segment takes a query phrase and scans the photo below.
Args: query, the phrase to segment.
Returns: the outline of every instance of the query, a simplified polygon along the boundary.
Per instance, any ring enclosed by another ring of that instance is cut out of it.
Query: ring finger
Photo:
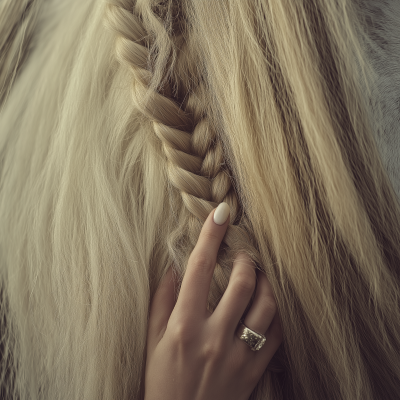
[[[265,274],[257,270],[257,287],[255,296],[252,304],[244,320],[244,324],[250,329],[265,336],[267,331],[271,324],[277,310],[277,308],[273,293],[272,287]],[[243,345],[244,351],[251,351],[251,350],[246,343],[241,340],[240,341],[239,345]],[[238,330],[241,334],[242,330],[239,326]]]

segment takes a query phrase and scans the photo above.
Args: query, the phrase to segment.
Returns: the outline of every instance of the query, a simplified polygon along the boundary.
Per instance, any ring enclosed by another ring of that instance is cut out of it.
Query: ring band
[[[261,349],[264,344],[265,344],[266,340],[265,336],[252,330],[245,325],[242,320],[239,323],[239,333],[242,327],[243,332],[238,334],[239,339],[243,340],[251,349],[253,351],[257,351]]]

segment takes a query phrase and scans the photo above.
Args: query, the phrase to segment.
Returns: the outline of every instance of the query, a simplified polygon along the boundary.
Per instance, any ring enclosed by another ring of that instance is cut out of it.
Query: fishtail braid
[[[218,254],[216,267],[209,297],[209,309],[214,310],[228,284],[233,259],[240,250],[248,253],[257,268],[262,270],[260,256],[246,219],[240,207],[228,167],[224,161],[224,150],[208,117],[205,97],[206,85],[200,76],[191,76],[191,81],[196,83],[192,91],[181,82],[182,92],[186,99],[182,108],[165,93],[171,94],[171,87],[163,87],[163,93],[151,89],[152,79],[150,60],[150,47],[154,43],[136,8],[138,2],[126,0],[112,0],[108,5],[106,18],[107,24],[116,34],[116,56],[120,63],[130,69],[133,76],[132,95],[135,104],[148,121],[152,122],[154,132],[161,141],[167,160],[169,181],[179,192],[185,206],[181,212],[178,226],[171,232],[168,242],[170,251],[178,261],[175,265],[182,281],[189,256],[198,239],[203,224],[211,211],[221,202],[226,201],[230,207],[230,223]],[[189,68],[195,61],[182,51],[181,65],[194,72],[196,67]],[[178,43],[183,49],[182,35],[175,31],[176,37],[170,38],[171,43]],[[282,370],[275,364],[274,370]],[[252,300],[246,309],[245,314],[251,305]],[[179,247],[184,249],[179,254]],[[163,25],[160,19],[160,30]]]

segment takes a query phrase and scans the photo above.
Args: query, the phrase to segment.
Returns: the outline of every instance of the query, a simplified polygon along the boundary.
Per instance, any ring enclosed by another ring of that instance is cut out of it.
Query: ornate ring
[[[243,340],[250,347],[252,351],[257,351],[261,349],[264,344],[265,344],[266,340],[265,336],[252,330],[245,325],[242,320],[239,323],[239,327],[243,329],[242,333],[238,335],[239,339]]]

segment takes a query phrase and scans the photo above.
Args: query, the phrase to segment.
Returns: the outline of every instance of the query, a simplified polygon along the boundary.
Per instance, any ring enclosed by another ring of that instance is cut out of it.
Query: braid
[[[228,167],[224,161],[224,153],[222,145],[208,117],[205,96],[205,84],[199,76],[190,76],[196,85],[191,89],[181,82],[186,100],[182,102],[185,112],[175,101],[164,94],[173,92],[170,87],[163,87],[163,94],[151,90],[153,76],[150,70],[149,59],[152,42],[139,16],[130,10],[136,10],[131,1],[115,0],[108,5],[107,18],[107,25],[117,34],[116,55],[120,63],[130,69],[133,75],[132,95],[135,104],[148,121],[152,122],[154,132],[161,141],[167,160],[167,170],[170,183],[178,190],[184,205],[178,224],[168,238],[169,249],[179,273],[181,282],[188,259],[197,241],[203,224],[211,211],[221,202],[227,202],[230,207],[230,222],[218,255],[209,298],[209,309],[214,310],[228,285],[232,262],[239,251],[247,252],[255,263],[256,268],[263,270],[260,266],[260,256],[248,223],[240,207]],[[267,369],[277,372],[283,371],[282,364],[283,353],[278,352]],[[182,59],[178,61],[189,71],[197,70],[187,66],[196,62],[195,57],[189,57],[182,52]],[[182,35],[178,35],[173,39],[183,48]],[[245,316],[252,303],[254,294],[244,314]],[[176,26],[180,24],[175,20]]]
[[[253,247],[249,234],[244,226],[231,225],[240,218],[240,208],[228,169],[224,162],[224,154],[221,142],[217,140],[216,133],[210,123],[205,110],[203,98],[205,84],[197,77],[198,85],[188,93],[184,112],[174,100],[156,91],[149,90],[152,77],[149,65],[150,48],[152,43],[140,17],[130,10],[137,10],[132,1],[114,0],[109,4],[107,12],[107,24],[117,34],[116,47],[116,55],[120,63],[132,71],[133,79],[132,95],[135,104],[146,118],[153,123],[154,132],[161,141],[168,163],[168,176],[171,183],[180,193],[187,212],[186,226],[192,228],[186,232],[193,247],[197,241],[202,225],[213,208],[223,201],[231,205],[230,224],[223,241],[229,248],[248,252],[257,264],[260,260],[259,251]],[[187,56],[183,63],[194,63]],[[218,263],[222,266],[227,263],[220,258]],[[174,234],[184,228],[181,223]]]

